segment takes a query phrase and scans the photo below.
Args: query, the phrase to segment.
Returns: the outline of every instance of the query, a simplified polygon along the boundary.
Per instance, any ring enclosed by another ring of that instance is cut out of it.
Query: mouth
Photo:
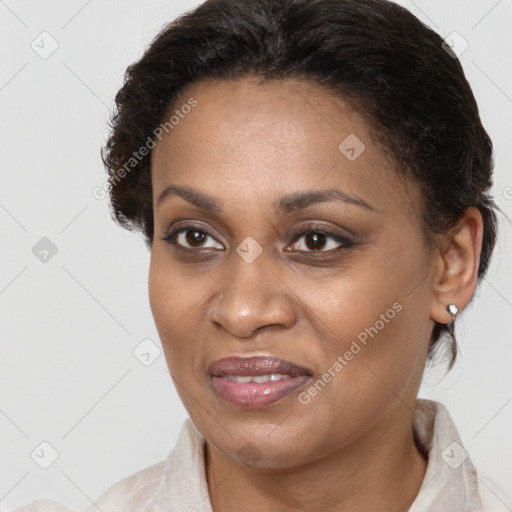
[[[225,358],[212,363],[208,369],[212,389],[221,397],[235,406],[247,408],[261,408],[274,403],[290,395],[305,385],[312,375],[311,370],[282,359],[269,356],[256,356],[254,357],[235,357]]]

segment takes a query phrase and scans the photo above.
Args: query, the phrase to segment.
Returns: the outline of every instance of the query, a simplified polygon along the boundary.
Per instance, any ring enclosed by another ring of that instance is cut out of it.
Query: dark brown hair
[[[138,61],[128,67],[122,87],[115,97],[116,107],[111,119],[111,134],[101,154],[109,176],[110,207],[113,218],[124,227],[142,232],[149,249],[153,240],[153,219],[150,156],[139,158],[140,149],[154,147],[155,131],[166,119],[178,95],[195,81],[211,78],[230,80],[249,75],[271,80],[292,78],[309,80],[332,91],[351,103],[371,124],[379,141],[391,152],[398,176],[413,179],[419,185],[423,200],[419,208],[427,242],[432,246],[436,237],[455,227],[467,208],[475,205],[483,215],[484,231],[478,276],[480,281],[487,270],[496,239],[497,221],[495,210],[499,210],[489,195],[492,184],[493,150],[491,141],[481,122],[477,105],[460,63],[441,37],[404,8],[387,0],[210,0],[173,21],[158,34]],[[430,341],[429,360],[433,359],[434,349],[442,337],[450,335],[447,326],[436,322]],[[458,346],[452,336],[449,369],[454,364]]]

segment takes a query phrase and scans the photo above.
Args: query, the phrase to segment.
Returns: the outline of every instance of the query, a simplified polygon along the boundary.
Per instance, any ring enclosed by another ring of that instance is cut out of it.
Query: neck
[[[230,460],[214,447],[207,444],[205,456],[207,480],[213,512],[237,510],[237,512],[247,512],[257,510],[273,511],[320,510],[327,512],[339,512],[349,510],[389,512],[406,512],[418,494],[426,471],[427,463],[415,444],[412,427],[412,412],[399,402],[375,427],[348,446],[343,447],[328,456],[297,467],[282,469],[268,469],[248,468]]]

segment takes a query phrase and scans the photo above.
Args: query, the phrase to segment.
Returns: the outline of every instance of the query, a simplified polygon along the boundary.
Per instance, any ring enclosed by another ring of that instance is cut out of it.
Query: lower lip
[[[248,408],[255,408],[267,406],[289,395],[304,385],[310,378],[310,376],[299,376],[277,381],[269,381],[262,383],[251,382],[247,383],[239,383],[223,377],[211,376],[212,388],[223,398],[236,406]]]

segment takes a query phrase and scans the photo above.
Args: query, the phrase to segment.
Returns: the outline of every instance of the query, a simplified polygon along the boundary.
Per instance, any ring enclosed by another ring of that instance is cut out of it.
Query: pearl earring
[[[452,321],[454,320],[459,310],[457,306],[454,304],[449,304],[447,307],[447,311],[453,316]]]
[[[448,329],[451,336],[453,337],[454,333],[454,322],[455,318],[459,311],[458,307],[454,304],[449,304],[447,307],[447,311],[452,315],[452,319],[448,324]]]

